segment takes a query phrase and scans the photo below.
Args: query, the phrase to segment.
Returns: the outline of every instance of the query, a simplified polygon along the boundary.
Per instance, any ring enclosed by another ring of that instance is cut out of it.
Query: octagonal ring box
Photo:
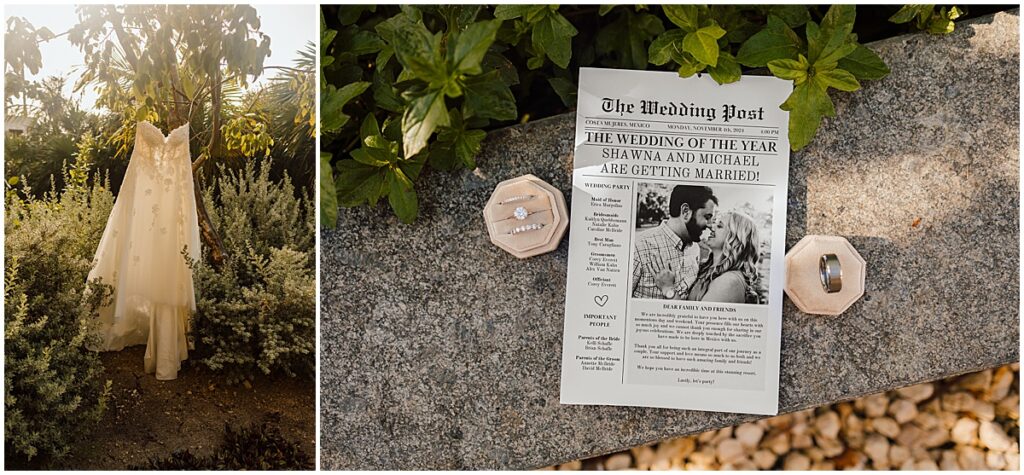
[[[498,184],[484,208],[483,214],[492,243],[519,258],[526,258],[552,251],[557,248],[568,227],[568,214],[564,197],[560,190],[531,174],[527,174]],[[515,227],[542,224],[543,228],[510,234]],[[524,219],[516,219],[516,210],[522,206],[527,213]],[[530,196],[533,198],[508,202],[511,198]]]
[[[786,253],[786,281],[785,292],[793,302],[803,313],[834,316],[844,312],[864,294],[866,270],[866,262],[849,242],[844,237],[817,235],[807,235]],[[835,254],[839,260],[842,278],[842,288],[838,292],[828,293],[824,290],[819,273],[819,259],[826,254]]]

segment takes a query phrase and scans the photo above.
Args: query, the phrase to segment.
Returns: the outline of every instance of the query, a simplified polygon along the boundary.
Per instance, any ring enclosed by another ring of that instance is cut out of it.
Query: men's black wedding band
[[[823,288],[826,293],[834,293],[839,292],[842,288],[842,273],[838,257],[834,254],[823,254],[819,261],[819,275]]]

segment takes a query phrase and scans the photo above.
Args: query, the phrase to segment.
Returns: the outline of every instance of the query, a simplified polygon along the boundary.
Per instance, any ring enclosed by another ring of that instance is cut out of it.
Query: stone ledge
[[[324,469],[446,469],[535,468],[752,420],[759,416],[666,409],[559,405],[558,400],[567,249],[567,239],[552,253],[521,261],[490,244],[480,211],[496,183],[530,172],[561,189],[570,200],[574,115],[569,114],[489,133],[476,172],[427,174],[420,182],[421,216],[414,225],[399,225],[386,208],[342,210],[337,230],[321,233],[321,455]],[[893,74],[852,94],[835,93],[838,118],[826,121],[811,146],[791,157],[787,249],[808,233],[845,236],[868,262],[866,295],[839,318],[802,315],[789,300],[785,301],[780,382],[780,412],[790,412],[1019,360],[1019,13],[1014,11],[959,24],[951,36],[908,35],[869,45],[889,63]]]

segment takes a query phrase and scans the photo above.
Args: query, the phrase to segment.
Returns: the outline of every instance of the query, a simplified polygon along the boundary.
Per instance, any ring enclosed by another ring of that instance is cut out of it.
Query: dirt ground
[[[159,381],[143,370],[144,345],[101,354],[106,378],[112,381],[110,398],[103,418],[89,437],[82,441],[63,465],[66,469],[115,470],[143,464],[151,458],[162,458],[179,449],[189,449],[197,455],[207,455],[221,443],[225,422],[235,427],[266,421],[279,427],[283,436],[298,443],[311,457],[315,457],[315,382],[297,378],[281,377],[258,379],[248,388],[242,385],[229,386],[222,383],[223,378],[192,361],[185,361],[176,381]]]

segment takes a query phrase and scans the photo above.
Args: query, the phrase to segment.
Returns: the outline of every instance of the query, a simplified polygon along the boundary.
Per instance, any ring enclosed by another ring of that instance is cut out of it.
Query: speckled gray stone
[[[417,183],[422,213],[415,225],[400,225],[385,207],[341,211],[339,229],[322,233],[321,276],[321,460],[324,469],[429,469],[534,468],[742,422],[758,416],[681,410],[559,405],[559,383],[568,239],[554,253],[519,261],[490,243],[480,212],[495,184],[530,172],[560,188],[570,200],[574,115],[568,114],[490,133],[475,172],[429,173]],[[893,74],[852,94],[834,93],[838,118],[826,120],[811,146],[791,157],[787,249],[808,233],[847,237],[868,262],[866,295],[839,318],[805,315],[785,300],[779,402],[784,413],[1019,360],[1019,302],[1018,11],[959,24],[951,36],[910,35],[870,45],[889,63]]]

